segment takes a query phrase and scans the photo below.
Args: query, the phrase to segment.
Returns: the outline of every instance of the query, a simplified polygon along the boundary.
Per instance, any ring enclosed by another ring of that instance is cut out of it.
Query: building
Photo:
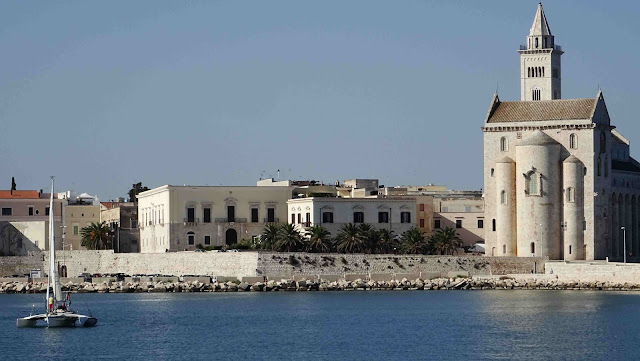
[[[140,235],[138,225],[138,218],[137,205],[132,202],[124,202],[124,198],[121,202],[101,202],[101,221],[106,222],[111,228],[113,236],[113,243],[114,251],[120,253],[135,253],[140,251],[139,246]]]
[[[63,235],[64,241],[64,250],[86,250],[87,248],[81,245],[82,243],[82,238],[81,229],[94,223],[100,223],[101,214],[99,205],[85,204],[66,204],[63,209],[64,210],[63,217],[64,231]]]
[[[1,190],[0,195],[0,256],[25,255],[28,251],[48,250],[50,199],[50,194],[35,190]],[[62,245],[62,222],[63,206],[67,202],[54,197],[54,225],[56,245],[56,249],[60,249]]]
[[[443,192],[437,192],[433,197],[433,209],[434,231],[448,227],[455,228],[465,247],[484,242],[484,201],[481,191],[447,191]]]
[[[521,100],[503,102],[494,94],[483,128],[484,150],[485,218],[487,222],[485,233],[487,255],[502,256],[537,256],[565,260],[621,259],[623,254],[623,236],[627,241],[627,254],[636,257],[639,250],[640,165],[629,154],[629,141],[612,126],[603,95],[600,90],[595,98],[579,99],[561,99],[561,58],[563,51],[555,42],[542,7],[539,4],[525,45],[520,47],[521,69]]]
[[[234,244],[242,240],[250,240],[261,235],[266,224],[271,223],[285,222],[287,218],[287,201],[294,196],[295,186],[178,186],[166,185],[138,194],[138,222],[140,230],[140,252],[145,253],[192,250],[199,244],[203,246],[220,246]]]
[[[384,198],[380,197],[360,198],[313,197],[292,199],[287,202],[289,222],[303,228],[320,225],[329,231],[333,238],[337,235],[341,227],[348,223],[362,224],[367,223],[378,229],[388,229],[399,235],[415,226],[416,212],[416,198],[399,197],[395,198]]]

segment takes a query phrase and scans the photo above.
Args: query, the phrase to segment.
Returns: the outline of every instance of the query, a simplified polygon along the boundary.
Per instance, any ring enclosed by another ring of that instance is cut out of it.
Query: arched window
[[[607,177],[608,177],[608,156],[605,155],[604,162],[604,176]]]
[[[545,69],[543,66],[541,70],[542,70],[542,77],[544,77],[545,73]]]
[[[529,195],[540,195],[541,191],[540,179],[540,175],[534,171],[531,171],[525,174],[526,182],[526,194]]]
[[[495,233],[496,229],[496,219],[492,219],[492,231],[494,231]]]
[[[569,143],[571,149],[577,149],[578,147],[578,139],[576,134],[572,133],[570,136]]]
[[[493,177],[494,177],[494,168],[491,168],[490,171],[490,176]]]
[[[572,254],[572,247],[573,246],[569,245],[569,254]]]
[[[538,71],[537,67],[534,67],[534,77],[538,77]]]
[[[575,202],[575,191],[572,187],[568,187],[566,193],[566,200],[571,203]]]
[[[535,48],[538,48],[539,44],[538,38],[535,38]]]
[[[506,245],[503,245],[503,254],[506,254]]]
[[[507,204],[507,195],[505,190],[502,190],[500,196],[500,201],[502,205]]]
[[[541,100],[541,90],[539,88],[536,88],[532,89],[532,100]]]
[[[188,241],[188,245],[194,245],[195,241],[195,233],[191,231],[189,232],[187,232]]]
[[[532,255],[535,254],[535,244],[536,243],[532,242],[530,244],[530,250]]]
[[[508,151],[508,141],[506,137],[501,137],[500,142],[500,149],[503,153],[504,152]]]

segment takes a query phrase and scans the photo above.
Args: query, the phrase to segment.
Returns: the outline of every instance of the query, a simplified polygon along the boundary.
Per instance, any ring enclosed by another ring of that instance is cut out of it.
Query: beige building
[[[484,218],[484,201],[481,192],[463,192],[450,191],[440,193],[433,198],[433,209],[434,231],[448,227],[455,228],[464,246],[470,246],[480,242],[484,242],[485,225]]]
[[[416,198],[359,198],[311,197],[306,198],[291,199],[287,202],[289,223],[297,225],[302,229],[316,225],[321,225],[331,233],[332,237],[336,236],[342,226],[348,223],[362,224],[367,223],[378,229],[390,229],[398,236],[415,226],[416,212]]]
[[[134,202],[101,202],[101,221],[106,222],[112,230],[113,234],[113,248],[116,253],[132,253],[139,252],[139,241],[140,237],[138,225],[138,218],[137,207]]]
[[[48,250],[50,194],[34,190],[20,190],[8,191],[2,190],[0,194],[0,255],[25,255],[28,251]],[[54,202],[54,225],[56,245],[57,250],[61,248],[62,240],[62,230],[61,225],[63,204],[67,202],[55,197]]]
[[[82,240],[81,229],[93,223],[100,223],[100,218],[101,214],[99,205],[66,205],[64,208],[63,220],[64,226],[64,246],[66,250],[86,250],[86,247],[81,246]]]
[[[560,100],[560,57],[563,53],[555,43],[540,4],[525,46],[521,48],[521,101],[502,102],[495,94],[482,129],[484,136],[484,173],[486,217],[485,237],[487,255],[502,256],[535,256],[569,260],[614,258],[621,259],[623,254],[623,239],[626,234],[628,255],[636,257],[640,249],[640,201],[640,166],[629,154],[629,143],[612,125],[602,93],[598,92],[596,98]]]
[[[287,201],[294,196],[294,186],[177,186],[166,185],[138,194],[138,220],[140,231],[140,252],[147,253],[174,251],[194,250],[198,244],[205,246],[218,246],[234,244],[244,239],[249,240],[260,235],[263,231],[266,224],[271,223],[285,222],[287,218]]]

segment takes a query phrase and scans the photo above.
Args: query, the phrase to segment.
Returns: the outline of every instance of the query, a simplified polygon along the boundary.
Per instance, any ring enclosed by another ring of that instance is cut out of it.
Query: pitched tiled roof
[[[574,99],[558,100],[536,101],[522,101],[496,102],[490,113],[487,123],[512,122],[539,121],[562,120],[585,119],[591,119],[595,107],[597,103],[598,98],[588,98],[584,99]]]
[[[13,192],[9,190],[0,190],[0,199],[39,199],[39,192],[34,190],[14,190]]]

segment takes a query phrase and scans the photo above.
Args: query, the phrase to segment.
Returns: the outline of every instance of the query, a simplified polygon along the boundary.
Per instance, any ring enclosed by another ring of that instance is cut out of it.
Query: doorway
[[[226,231],[226,242],[225,240],[226,245],[232,245],[237,243],[237,234],[236,230],[231,228]]]

